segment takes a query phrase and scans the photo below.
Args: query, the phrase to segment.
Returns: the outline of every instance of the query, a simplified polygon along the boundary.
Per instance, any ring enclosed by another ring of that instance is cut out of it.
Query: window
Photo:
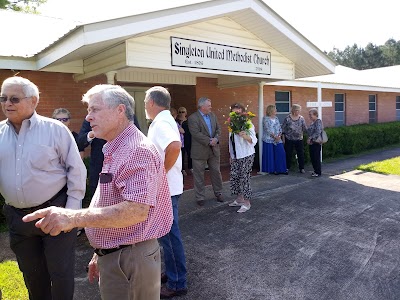
[[[400,121],[400,96],[396,96],[396,120],[399,121]]]
[[[275,91],[275,103],[277,110],[277,116],[281,124],[283,123],[284,119],[290,112],[290,92],[286,91]]]
[[[341,126],[345,125],[345,95],[343,94],[335,94],[335,126]]]
[[[369,95],[369,123],[375,123],[377,122],[376,115],[376,95]]]

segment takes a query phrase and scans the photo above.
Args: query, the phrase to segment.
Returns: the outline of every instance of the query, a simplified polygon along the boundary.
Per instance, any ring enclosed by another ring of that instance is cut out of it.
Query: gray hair
[[[317,108],[312,108],[309,110],[309,114],[310,113],[318,117],[318,112]]]
[[[53,111],[52,118],[54,118],[59,114],[65,114],[69,117],[67,118],[71,118],[71,114],[70,111],[65,108],[58,108]]]
[[[145,101],[147,102],[151,98],[157,106],[162,107],[170,110],[171,98],[170,94],[167,89],[161,86],[154,86],[146,91]]]
[[[99,95],[104,103],[110,108],[116,108],[120,103],[124,105],[126,109],[125,114],[128,120],[133,121],[134,119],[134,112],[135,102],[133,97],[125,90],[121,86],[117,85],[105,84],[100,84],[91,88],[87,93],[83,95],[82,102],[88,104],[90,99],[95,95]]]
[[[198,101],[198,108],[200,108],[205,105],[205,104],[207,101],[211,101],[209,98],[205,97],[200,97]]]
[[[24,93],[25,97],[36,97],[39,103],[39,90],[37,86],[34,83],[27,79],[22,77],[17,76],[13,76],[8,78],[3,81],[1,88],[1,93],[3,93],[3,91],[6,86],[15,85],[21,86]]]

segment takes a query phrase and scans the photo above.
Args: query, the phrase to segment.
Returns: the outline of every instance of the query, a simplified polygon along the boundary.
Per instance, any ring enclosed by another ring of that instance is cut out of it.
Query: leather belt
[[[51,206],[51,202],[67,191],[67,185],[65,185],[60,191],[49,200],[39,205],[34,207],[24,208],[14,208],[25,213],[31,213],[37,210]]]
[[[117,251],[127,247],[131,246],[133,245],[121,245],[119,246],[114,248],[106,249],[95,249],[94,252],[99,256],[103,256]]]

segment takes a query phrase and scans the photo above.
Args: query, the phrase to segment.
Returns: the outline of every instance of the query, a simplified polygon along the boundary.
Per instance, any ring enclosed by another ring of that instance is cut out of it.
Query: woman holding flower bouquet
[[[286,164],[286,156],[281,137],[282,131],[279,120],[276,116],[277,109],[275,105],[269,105],[266,110],[266,115],[263,119],[263,140],[262,163],[262,171],[271,174],[288,174]]]
[[[256,115],[246,111],[245,107],[241,103],[236,103],[230,106],[231,111],[227,122],[229,131],[229,148],[231,168],[230,169],[230,186],[231,194],[238,197],[228,206],[235,207],[240,206],[238,213],[242,213],[247,211],[251,208],[250,200],[252,196],[252,190],[250,184],[250,177],[255,154],[255,150],[254,147],[257,142],[254,126],[250,119]]]

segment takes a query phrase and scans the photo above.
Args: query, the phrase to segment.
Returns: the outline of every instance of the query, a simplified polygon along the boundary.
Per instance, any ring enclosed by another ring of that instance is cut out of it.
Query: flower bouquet
[[[249,133],[249,129],[252,127],[251,119],[256,116],[256,115],[249,111],[249,112],[240,113],[234,112],[230,112],[227,121],[225,121],[225,125],[227,123],[229,132],[234,133],[238,133],[242,131]]]

